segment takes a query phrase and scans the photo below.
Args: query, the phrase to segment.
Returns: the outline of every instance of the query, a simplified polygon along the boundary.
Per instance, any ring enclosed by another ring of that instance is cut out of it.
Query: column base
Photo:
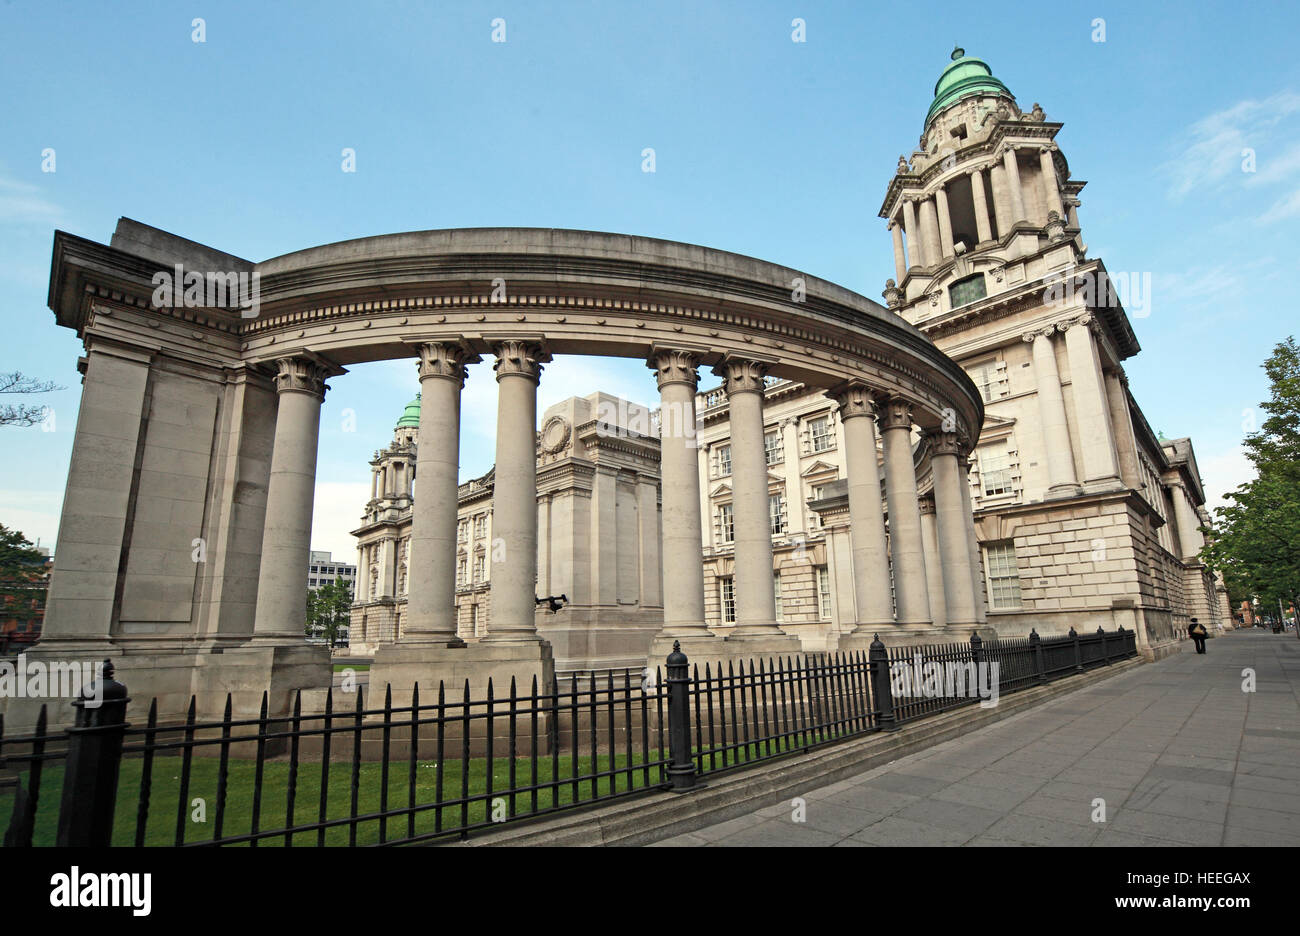
[[[1051,486],[1044,495],[1043,501],[1063,499],[1079,496],[1082,492],[1082,488],[1079,484],[1059,484]]]
[[[649,650],[647,664],[652,671],[658,666],[662,672],[667,658],[673,651],[674,643],[679,643],[681,650],[691,662],[712,660],[721,656],[723,652],[724,642],[723,638],[707,632],[703,635],[680,635],[662,634],[656,635]]]
[[[393,705],[409,705],[414,687],[418,684],[421,705],[436,703],[441,682],[448,702],[463,700],[465,683],[469,682],[471,699],[486,699],[488,680],[492,681],[494,699],[508,698],[512,677],[519,696],[531,694],[533,676],[537,676],[538,693],[549,691],[554,681],[554,664],[550,643],[538,639],[513,641],[480,642],[457,648],[436,644],[408,644],[401,642],[377,648],[369,674],[369,709],[381,705],[386,686],[392,686]]]

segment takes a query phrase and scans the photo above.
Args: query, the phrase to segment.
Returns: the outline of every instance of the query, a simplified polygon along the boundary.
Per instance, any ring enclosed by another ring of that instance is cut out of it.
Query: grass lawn
[[[371,666],[369,663],[333,663],[333,672],[341,672],[350,669],[360,672],[368,672]]]

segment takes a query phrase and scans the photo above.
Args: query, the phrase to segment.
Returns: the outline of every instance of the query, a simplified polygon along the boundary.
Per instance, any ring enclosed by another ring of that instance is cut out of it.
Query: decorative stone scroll
[[[728,397],[737,393],[748,392],[764,393],[765,387],[765,380],[769,367],[766,363],[736,358],[728,358],[713,367],[713,373],[723,378],[723,387]]]
[[[694,391],[698,386],[698,368],[700,361],[699,355],[693,352],[681,350],[656,350],[646,364],[656,372],[658,389],[662,390],[667,385],[677,383],[687,384]]]
[[[515,339],[503,341],[492,346],[497,359],[494,368],[498,381],[504,376],[517,375],[527,377],[535,382],[539,382],[543,364],[552,359],[539,342]]]
[[[335,373],[329,367],[309,357],[290,357],[276,360],[278,371],[275,377],[276,393],[293,392],[301,392],[313,395],[323,400],[327,389],[324,381]]]

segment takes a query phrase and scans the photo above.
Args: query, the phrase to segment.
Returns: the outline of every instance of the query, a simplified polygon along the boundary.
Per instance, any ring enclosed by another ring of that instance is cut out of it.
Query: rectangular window
[[[317,587],[317,578],[309,578],[309,587]]]
[[[774,572],[773,579],[775,606],[775,618],[776,622],[780,623],[784,622],[781,583],[781,573],[778,571]]]
[[[819,453],[829,450],[833,445],[833,440],[830,429],[829,417],[819,417],[809,421],[809,431],[810,449],[813,454]]]
[[[990,446],[979,449],[979,461],[982,489],[985,496],[993,496],[1013,492],[1013,469],[1010,455],[1004,443],[998,446]]]
[[[992,544],[985,547],[985,567],[987,571],[988,587],[991,607],[996,610],[1017,609],[1022,607],[1019,575],[1014,546],[1011,542]]]
[[[986,284],[982,272],[954,283],[949,287],[950,297],[950,304],[953,309],[977,301],[986,297]]]
[[[736,619],[734,588],[734,581],[732,577],[719,578],[720,595],[722,616],[723,623],[734,624]]]
[[[782,494],[769,495],[770,529],[771,535],[783,535],[787,529],[785,505],[785,499]]]
[[[459,521],[458,526],[457,541],[463,543],[468,541],[468,530],[469,528],[467,520],[463,519]]]
[[[456,580],[457,586],[462,586],[466,584],[467,561],[463,556],[458,560],[457,567],[457,571]]]
[[[471,605],[470,610],[470,624],[472,636],[481,637],[482,633],[479,615],[479,609],[478,605]]]
[[[828,566],[817,566],[817,581],[820,619],[825,620],[831,620],[831,596]]]
[[[991,402],[1000,396],[999,388],[1001,373],[996,361],[987,361],[972,368],[968,373],[972,380],[980,390],[984,402]]]
[[[783,462],[784,457],[783,452],[783,441],[781,432],[779,430],[772,432],[765,433],[764,440],[766,464],[769,466]]]
[[[479,583],[483,582],[486,578],[486,554],[480,553],[474,557],[474,582]]]
[[[719,506],[719,539],[720,543],[727,544],[734,542],[734,514],[733,505],[728,503]]]
[[[731,447],[729,443],[728,445],[717,446],[717,477],[723,477],[730,476],[732,472],[731,453]]]

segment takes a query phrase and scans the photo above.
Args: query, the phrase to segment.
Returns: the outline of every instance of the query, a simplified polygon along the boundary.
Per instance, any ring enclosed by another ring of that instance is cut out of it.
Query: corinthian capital
[[[857,380],[851,380],[838,385],[826,391],[826,396],[837,404],[839,413],[842,421],[859,416],[874,416],[876,412],[874,392],[864,383]]]
[[[327,389],[325,380],[339,372],[318,361],[308,357],[290,357],[276,360],[277,372],[275,382],[277,393],[294,392],[308,393],[323,400]]]
[[[931,430],[925,434],[931,447],[932,455],[950,455],[959,456],[963,454],[963,438],[956,432],[937,430]]]
[[[492,349],[497,358],[494,368],[498,381],[504,376],[523,376],[535,381],[539,381],[543,364],[551,360],[551,356],[544,349],[540,342],[524,340],[505,340],[493,345]]]
[[[728,397],[741,392],[763,392],[765,388],[765,379],[769,366],[765,363],[737,358],[728,357],[713,367],[712,372],[723,379],[723,387]]]
[[[910,431],[912,426],[912,407],[910,402],[903,398],[877,395],[875,400],[877,421],[881,430],[896,429],[902,428]]]
[[[701,357],[695,352],[671,349],[655,349],[647,362],[647,366],[654,370],[656,374],[658,388],[662,391],[665,386],[676,383],[687,384],[693,392],[698,386],[698,368]]]
[[[479,356],[457,343],[432,342],[419,345],[418,349],[419,359],[418,365],[419,377],[421,381],[427,378],[441,378],[455,380],[462,387],[467,373],[467,364],[479,362]]]

